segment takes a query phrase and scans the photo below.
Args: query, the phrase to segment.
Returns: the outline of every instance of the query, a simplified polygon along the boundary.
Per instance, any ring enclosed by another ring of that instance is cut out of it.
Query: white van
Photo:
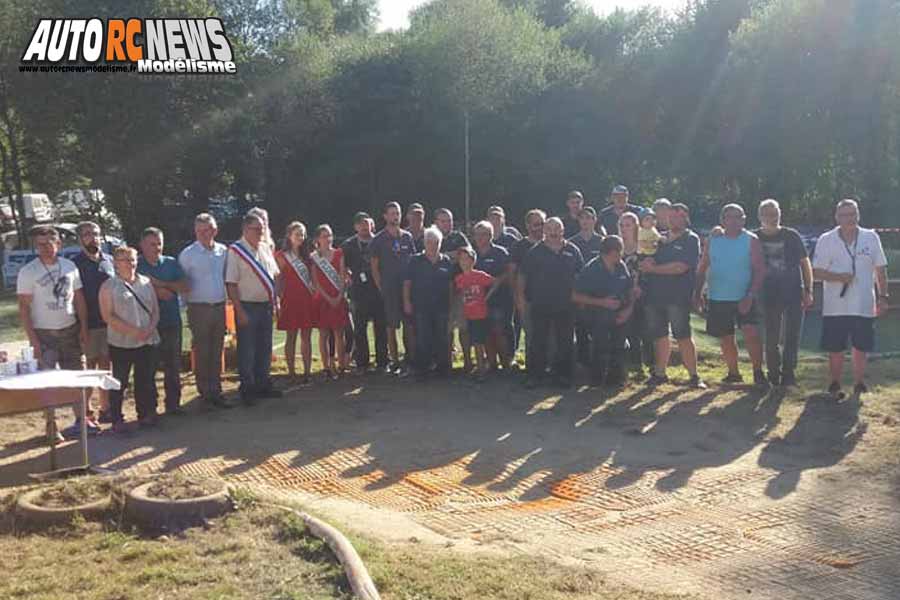
[[[24,217],[38,223],[44,223],[53,220],[53,206],[49,198],[46,194],[39,194],[29,193],[22,196],[25,213]],[[0,200],[0,225],[5,229],[11,229],[15,227],[15,223],[9,197],[2,197]]]

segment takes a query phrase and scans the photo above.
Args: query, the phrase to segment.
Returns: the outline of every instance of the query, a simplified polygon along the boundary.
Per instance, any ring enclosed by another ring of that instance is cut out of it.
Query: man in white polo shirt
[[[820,237],[816,245],[813,260],[814,276],[823,282],[823,322],[822,347],[829,355],[831,381],[829,392],[836,395],[840,392],[845,350],[849,339],[852,349],[854,393],[858,395],[867,391],[864,379],[867,356],[874,348],[874,318],[886,313],[888,307],[887,262],[879,236],[872,230],[859,227],[859,207],[854,200],[844,199],[837,204],[835,218],[838,226]]]
[[[272,255],[264,246],[263,236],[266,226],[258,215],[248,213],[243,220],[243,237],[230,246],[226,261],[225,280],[227,293],[234,307],[237,330],[240,385],[240,395],[243,402],[248,405],[255,404],[258,398],[280,398],[282,393],[274,388],[271,379],[271,363],[273,324],[273,313],[277,310],[274,280],[279,271]]]

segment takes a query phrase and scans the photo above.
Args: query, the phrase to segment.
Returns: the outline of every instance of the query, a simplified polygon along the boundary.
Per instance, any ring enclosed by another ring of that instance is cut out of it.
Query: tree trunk
[[[7,91],[7,81],[0,76],[0,111],[8,144],[9,156],[9,168],[11,172],[16,196],[10,196],[10,204],[14,214],[19,243],[24,244],[26,239],[25,222],[26,218],[24,206],[21,167],[19,159],[18,142],[15,128],[9,107]]]

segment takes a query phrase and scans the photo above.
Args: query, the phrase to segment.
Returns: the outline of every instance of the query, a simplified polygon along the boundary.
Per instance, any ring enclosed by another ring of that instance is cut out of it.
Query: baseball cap
[[[422,204],[418,202],[417,202],[410,204],[407,210],[407,212],[420,212],[425,213],[424,208]]]
[[[365,212],[360,211],[355,214],[353,221],[354,225],[371,218],[369,214]]]
[[[625,194],[625,195],[629,194],[629,191],[627,187],[623,185],[615,185],[612,190],[611,194]]]
[[[505,217],[505,212],[502,206],[494,205],[489,207],[486,214],[489,216],[495,214]]]

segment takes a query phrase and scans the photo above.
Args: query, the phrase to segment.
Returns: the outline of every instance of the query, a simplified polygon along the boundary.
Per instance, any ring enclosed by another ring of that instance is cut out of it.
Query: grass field
[[[0,534],[0,554],[5,557],[5,575],[0,581],[0,597],[12,599],[121,599],[141,597],[208,600],[242,599],[305,600],[348,599],[352,596],[340,565],[325,544],[308,533],[301,519],[293,515],[259,505],[251,494],[239,494],[239,510],[206,526],[167,536],[144,536],[112,519],[102,524],[75,522],[73,526],[42,533],[16,532],[7,505]],[[365,562],[384,600],[522,599],[577,600],[601,597],[608,600],[665,600],[676,596],[640,592],[606,582],[597,572],[550,563],[546,558],[468,556],[427,546],[412,539],[405,543],[386,544],[351,535],[351,540]]]

